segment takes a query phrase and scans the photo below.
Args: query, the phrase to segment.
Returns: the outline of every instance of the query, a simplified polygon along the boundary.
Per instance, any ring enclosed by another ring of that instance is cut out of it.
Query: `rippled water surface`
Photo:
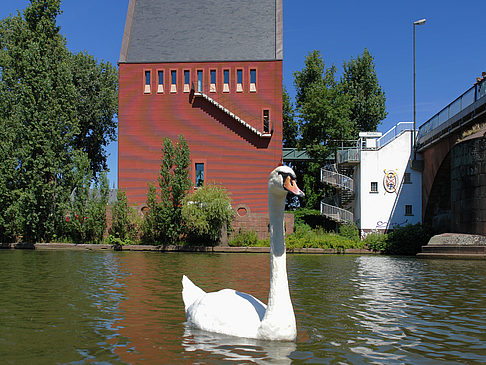
[[[291,343],[256,341],[216,335],[186,327],[181,293],[181,277],[184,273],[205,290],[210,291],[228,287],[252,294],[266,302],[269,283],[269,259],[267,254],[212,254],[112,252],[30,251],[0,250],[0,360],[2,364],[76,364],[93,363],[114,364],[135,363],[158,364],[243,364],[248,363],[271,364],[311,363],[336,364],[425,364],[486,363],[486,261],[423,260],[382,256],[288,255],[289,283],[298,325],[298,339]]]

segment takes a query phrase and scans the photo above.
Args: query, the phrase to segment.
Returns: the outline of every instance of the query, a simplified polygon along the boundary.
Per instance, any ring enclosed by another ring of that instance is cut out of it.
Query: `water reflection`
[[[196,359],[231,361],[238,364],[246,363],[269,364],[291,364],[292,360],[288,357],[296,348],[296,344],[292,342],[265,341],[241,338],[202,331],[185,324],[185,329],[182,344],[185,351],[191,353],[191,358]]]

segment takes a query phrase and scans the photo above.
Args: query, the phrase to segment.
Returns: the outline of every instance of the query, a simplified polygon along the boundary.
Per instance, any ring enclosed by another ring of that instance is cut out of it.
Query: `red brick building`
[[[230,193],[233,207],[239,214],[256,216],[267,213],[267,182],[270,171],[281,163],[282,155],[282,0],[265,0],[238,2],[229,0],[207,1],[130,0],[119,64],[119,109],[118,186],[126,192],[130,203],[143,207],[146,199],[147,183],[156,180],[160,164],[162,139],[167,137],[174,140],[182,133],[190,146],[192,164],[192,175],[195,187],[208,183],[222,184]]]

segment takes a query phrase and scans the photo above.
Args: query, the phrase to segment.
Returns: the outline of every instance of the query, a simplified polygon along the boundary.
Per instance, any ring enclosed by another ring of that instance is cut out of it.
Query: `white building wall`
[[[355,221],[364,234],[373,231],[391,229],[397,227],[421,222],[422,209],[421,204],[421,173],[410,168],[409,163],[411,152],[411,131],[405,131],[401,135],[378,150],[360,150],[360,165],[356,169],[356,185],[360,185],[355,208]],[[410,183],[406,183],[404,179],[406,173],[410,174]],[[371,191],[372,181],[376,183],[377,191]],[[388,189],[384,186],[388,181]],[[389,179],[385,178],[388,173]]]

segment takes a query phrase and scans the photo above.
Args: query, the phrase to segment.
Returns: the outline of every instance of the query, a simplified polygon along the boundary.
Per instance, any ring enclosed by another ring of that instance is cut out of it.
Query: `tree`
[[[159,170],[158,185],[157,189],[154,184],[150,184],[147,196],[147,204],[149,209],[144,221],[143,232],[143,237],[145,241],[153,241],[167,243],[172,243],[178,241],[181,235],[185,232],[183,224],[182,213],[182,202],[187,193],[192,186],[192,182],[189,176],[190,162],[190,152],[187,142],[182,134],[174,144],[168,137],[163,140],[161,169]]]
[[[230,225],[233,215],[233,211],[231,205],[231,201],[225,189],[215,185],[207,185],[198,189],[185,197],[182,206],[182,213],[188,235],[190,240],[196,240],[197,242],[206,241],[213,245],[218,242],[223,227]]]
[[[295,118],[295,114],[293,106],[289,96],[285,87],[283,89],[283,99],[282,97],[283,105],[282,111],[283,117],[283,147],[297,147],[298,130],[298,126]]]
[[[350,118],[351,102],[351,97],[345,93],[341,85],[336,83],[335,78],[336,67],[332,66],[326,69],[319,51],[312,51],[306,59],[304,69],[294,73],[297,92],[296,100],[299,109],[300,129],[302,136],[300,143],[300,148],[306,148],[308,154],[317,160],[319,164],[323,165],[330,154],[336,151],[337,141],[353,138],[356,133],[356,129]]]
[[[116,141],[116,122],[114,118],[118,110],[118,72],[109,62],[98,62],[89,54],[83,52],[70,55],[72,77],[76,95],[76,115],[79,131],[75,134],[73,144],[74,148],[79,149],[87,153],[90,160],[90,166],[95,178],[102,171],[107,169],[107,159],[105,147],[112,141]]]
[[[348,62],[345,61],[343,66],[344,72],[341,81],[342,86],[344,90],[352,99],[351,113],[350,118],[356,125],[359,131],[375,131],[377,127],[386,116],[385,103],[386,99],[385,94],[380,87],[376,73],[373,58],[366,48],[362,55]]]
[[[0,158],[6,163],[1,167],[0,188],[0,222],[3,241],[18,238],[30,241],[50,240],[69,205],[69,197],[74,186],[74,173],[77,167],[74,158],[77,150],[84,150],[92,157],[101,156],[90,169],[97,174],[106,166],[106,157],[98,151],[114,136],[107,125],[114,115],[113,102],[117,97],[116,76],[116,70],[108,65],[100,66],[105,71],[97,73],[90,69],[93,79],[107,77],[111,82],[93,82],[88,85],[74,76],[84,72],[80,64],[87,55],[73,56],[67,49],[65,40],[56,24],[56,17],[61,13],[59,0],[32,0],[24,12],[0,21]],[[89,116],[82,115],[81,109],[91,110]],[[94,138],[88,143],[89,138],[80,139],[81,133]],[[88,119],[90,128],[85,128]]]

